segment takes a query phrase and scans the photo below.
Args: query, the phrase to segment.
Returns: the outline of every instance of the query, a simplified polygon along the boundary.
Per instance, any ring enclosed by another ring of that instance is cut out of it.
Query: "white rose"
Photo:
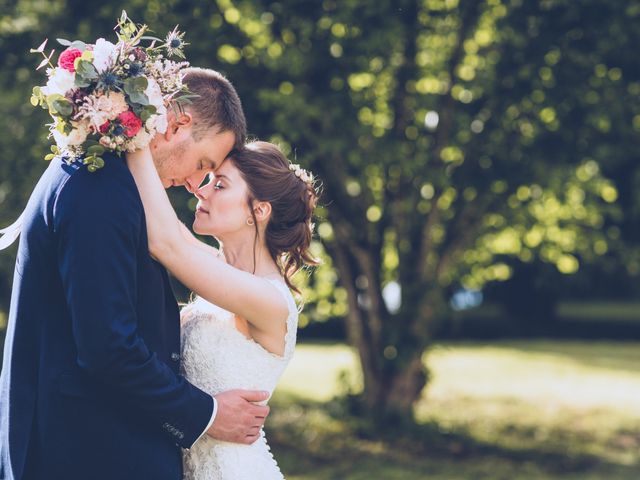
[[[75,87],[74,80],[75,74],[62,68],[55,68],[48,71],[49,78],[45,87],[42,88],[42,93],[46,96],[56,94],[64,95]]]
[[[116,55],[116,46],[103,38],[99,38],[94,45],[93,52],[94,57],[93,64],[98,72],[100,73],[112,66],[115,61]]]
[[[80,145],[86,141],[89,131],[88,124],[84,122],[80,123],[72,122],[73,129],[67,137],[67,141],[69,146],[76,146]]]
[[[128,142],[127,147],[127,152],[132,152],[143,148],[147,146],[150,142],[153,137],[147,132],[145,128],[141,128],[139,132]]]
[[[54,125],[51,130],[52,134],[57,146],[62,150],[67,150],[69,147],[78,146],[85,142],[90,132],[87,122],[77,123],[79,122],[72,122],[73,130],[67,135],[64,134],[57,130]]]
[[[119,92],[109,92],[109,94],[104,96],[100,97],[98,101],[98,105],[99,109],[108,113],[110,121],[114,119],[121,113],[128,110],[128,105],[123,94]]]
[[[99,130],[100,126],[107,122],[107,121],[111,120],[110,116],[108,112],[100,111],[94,111],[90,117],[83,117],[89,119],[96,130]]]
[[[155,114],[149,117],[145,124],[148,130],[163,134],[167,131],[168,123],[166,109],[163,108],[163,111],[159,114]]]
[[[164,108],[164,100],[161,89],[155,79],[151,77],[147,77],[148,83],[147,87],[144,92],[148,99],[150,104],[156,107],[158,111],[162,108]]]
[[[165,113],[160,115],[156,115],[156,117],[155,128],[157,132],[162,134],[166,133],[168,126],[168,118],[166,112]]]

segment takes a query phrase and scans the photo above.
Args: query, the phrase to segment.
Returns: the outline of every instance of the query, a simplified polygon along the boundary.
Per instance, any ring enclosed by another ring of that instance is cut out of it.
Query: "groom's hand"
[[[261,429],[269,412],[269,407],[254,404],[268,400],[268,392],[240,390],[231,390],[215,395],[218,408],[215,419],[207,434],[216,439],[236,443],[251,444],[257,440]]]

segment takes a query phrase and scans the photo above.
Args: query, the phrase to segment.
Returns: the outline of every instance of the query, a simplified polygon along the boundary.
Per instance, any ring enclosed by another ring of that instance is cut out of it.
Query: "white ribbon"
[[[0,239],[0,250],[4,250],[13,244],[16,239],[17,239],[21,232],[24,212],[14,223],[9,226],[5,228],[0,230],[0,235],[3,235]]]

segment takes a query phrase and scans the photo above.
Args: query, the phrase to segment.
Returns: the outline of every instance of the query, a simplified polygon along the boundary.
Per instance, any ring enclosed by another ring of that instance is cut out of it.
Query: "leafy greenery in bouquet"
[[[166,132],[168,105],[178,109],[192,97],[183,81],[185,70],[190,64],[184,60],[184,35],[175,28],[163,39],[145,35],[149,28],[145,25],[137,25],[123,12],[115,28],[118,40],[115,44],[101,38],[90,44],[77,40],[56,39],[66,49],[60,53],[56,67],[51,62],[56,50],[45,53],[47,40],[30,52],[41,54],[44,58],[37,69],[47,66],[47,85],[34,87],[30,103],[48,111],[54,121],[48,126],[55,142],[45,159],[50,160],[57,155],[63,156],[68,162],[81,161],[93,172],[104,166],[103,154],[108,151],[120,153],[146,147],[155,134]],[[142,42],[150,42],[147,46],[142,46]]]

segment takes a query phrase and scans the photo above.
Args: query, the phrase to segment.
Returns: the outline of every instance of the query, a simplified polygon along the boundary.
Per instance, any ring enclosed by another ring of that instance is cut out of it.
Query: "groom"
[[[0,385],[0,479],[95,480],[177,480],[183,477],[180,447],[189,448],[205,433],[221,440],[251,444],[256,439],[269,409],[252,403],[266,400],[267,393],[235,390],[212,397],[180,377],[179,311],[165,270],[149,256],[144,211],[133,180],[122,158],[109,154],[105,167],[92,174],[77,164],[68,165],[56,157],[36,186],[26,209],[15,270],[11,306]],[[183,185],[193,192],[207,173],[220,164],[232,149],[244,143],[246,124],[237,93],[226,79],[212,70],[189,69],[184,81],[198,98],[181,113],[171,114],[166,134],[155,136],[150,147],[165,187]]]

